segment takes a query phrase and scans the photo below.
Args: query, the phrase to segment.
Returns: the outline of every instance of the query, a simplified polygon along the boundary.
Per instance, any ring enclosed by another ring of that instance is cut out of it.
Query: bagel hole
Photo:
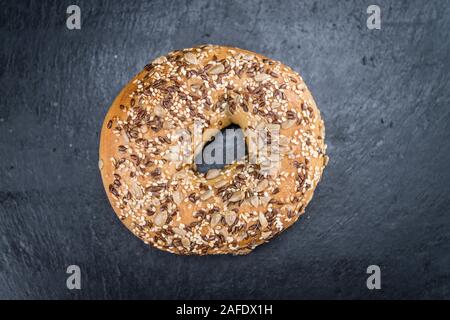
[[[200,173],[205,173],[212,169],[221,169],[237,160],[244,160],[248,154],[247,147],[245,140],[244,133],[239,125],[231,124],[220,131],[209,141],[204,145],[202,151],[197,154],[195,158],[196,167],[196,171]]]

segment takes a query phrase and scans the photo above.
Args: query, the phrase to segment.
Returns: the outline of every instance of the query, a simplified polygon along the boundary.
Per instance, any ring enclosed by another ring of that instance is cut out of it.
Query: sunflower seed
[[[124,131],[122,135],[122,136],[125,142],[125,143],[129,143],[130,141],[128,136]]]
[[[225,239],[229,237],[229,234],[227,228],[222,228],[219,230],[219,234],[221,234],[224,238],[225,236]]]
[[[267,206],[267,205],[271,199],[271,197],[267,196],[263,197],[260,198],[261,204],[263,206]]]
[[[175,179],[182,179],[187,177],[187,172],[184,170],[176,172],[173,176]]]
[[[241,191],[238,191],[234,192],[229,200],[231,202],[236,202],[244,199],[244,193]]]
[[[223,72],[225,69],[223,65],[219,63],[212,67],[208,70],[208,74],[213,75],[217,75]]]
[[[256,187],[255,191],[257,192],[261,192],[265,190],[268,186],[268,184],[269,184],[267,179],[263,179],[265,180],[261,180]]]
[[[236,213],[233,211],[228,212],[225,216],[225,222],[230,226],[232,226],[234,223],[237,217]]]
[[[190,240],[186,237],[184,237],[181,239],[182,245],[186,248],[190,248],[190,244],[191,244]]]
[[[214,187],[219,188],[220,188],[226,185],[227,183],[227,181],[225,180],[220,180],[216,182],[214,186]]]
[[[281,124],[282,129],[288,129],[292,127],[296,122],[296,120],[294,119],[289,119],[285,121]]]
[[[260,224],[262,229],[264,229],[268,226],[268,222],[263,212],[260,212],[259,215],[259,222]]]
[[[263,131],[265,133],[266,124],[264,120],[262,120],[259,122],[258,123],[255,129],[257,129],[255,130],[259,132]]]
[[[269,158],[265,158],[265,157],[261,159],[260,164],[260,165],[262,169],[266,168],[270,168],[272,165],[272,163]]]
[[[288,137],[280,135],[279,140],[279,145],[282,146],[288,146],[290,142]]]
[[[227,207],[229,210],[233,210],[237,208],[239,208],[239,206],[240,202],[231,202],[233,203],[229,203],[228,202]]]
[[[174,127],[175,129],[175,125],[171,122],[165,121],[163,124],[163,128],[169,130],[173,129]]]
[[[209,179],[213,179],[219,176],[220,174],[220,170],[216,169],[211,169],[207,172],[206,176],[206,179],[211,180]]]
[[[185,230],[177,227],[175,227],[172,229],[174,232],[174,233],[182,237],[185,237],[187,233]]]
[[[210,224],[213,229],[220,221],[222,217],[221,214],[217,213],[214,213],[213,215],[212,213],[211,220]]]
[[[306,87],[307,86],[303,83],[299,84],[297,86],[298,91],[299,90],[304,90]]]
[[[250,202],[254,207],[258,207],[259,203],[259,201],[258,196],[254,196],[250,198]]]
[[[179,159],[178,154],[170,152],[169,152],[165,154],[163,158],[166,160],[171,161],[179,161]]]
[[[148,130],[148,129],[147,125],[142,125],[140,128],[141,133],[145,134]]]
[[[174,191],[172,195],[173,200],[175,204],[180,205],[184,199],[184,195],[179,191]]]
[[[154,110],[155,115],[159,116],[160,117],[166,116],[165,115],[165,109],[159,106],[155,106],[153,112]]]
[[[189,52],[185,54],[184,58],[188,63],[193,64],[198,64],[198,61],[195,55],[190,52]]]
[[[167,60],[167,58],[165,56],[161,56],[159,57],[154,60],[153,60],[152,64],[154,64],[158,65],[166,62]]]
[[[208,199],[213,195],[213,191],[212,190],[208,190],[204,192],[200,195],[200,199],[204,201]]]
[[[236,238],[237,241],[241,241],[245,239],[247,235],[247,232],[245,231],[241,231],[243,232],[239,232]]]
[[[288,154],[290,153],[290,149],[289,146],[285,145],[280,145],[279,148],[279,154]]]
[[[254,78],[255,81],[260,82],[268,79],[271,77],[267,74],[263,73],[258,73],[260,74],[257,74]]]
[[[262,232],[261,236],[263,239],[267,239],[272,233],[271,231],[264,231],[266,232]]]
[[[134,196],[137,199],[142,199],[143,197],[143,192],[140,186],[134,181],[132,181],[130,185],[130,191]]]
[[[159,227],[163,226],[165,223],[167,219],[167,212],[165,211],[161,211],[155,215],[154,220],[154,224]]]

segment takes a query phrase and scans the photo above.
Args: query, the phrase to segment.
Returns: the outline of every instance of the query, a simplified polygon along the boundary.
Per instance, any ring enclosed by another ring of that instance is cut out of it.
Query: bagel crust
[[[310,92],[299,74],[281,63],[252,52],[236,48],[211,45],[175,51],[156,59],[149,64],[126,85],[114,101],[105,118],[101,132],[99,156],[99,167],[106,192],[116,214],[129,230],[146,243],[163,250],[178,254],[246,254],[292,225],[305,210],[321,177],[327,163],[324,122]],[[260,157],[256,161],[238,160],[220,170],[212,169],[205,174],[196,171],[193,159],[206,142],[217,132],[233,123],[239,125],[245,133],[247,147],[254,142],[252,133],[274,127],[279,128],[277,137],[268,134],[264,141],[270,145],[276,143],[280,155],[276,167],[272,157]],[[186,137],[192,137],[199,123],[203,129],[199,143],[190,143]]]

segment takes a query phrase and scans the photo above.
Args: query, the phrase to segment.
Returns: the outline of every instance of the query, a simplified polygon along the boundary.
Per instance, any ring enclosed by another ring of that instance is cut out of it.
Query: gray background
[[[449,124],[450,120],[450,5],[448,1],[376,1],[382,11],[382,30],[368,30],[366,25],[368,1],[77,1],[2,1],[0,7],[0,31],[2,42],[0,52],[0,298],[393,298],[450,298],[450,216]],[[282,61],[301,73],[314,95],[326,121],[330,163],[305,216],[292,228],[247,256],[180,257],[148,247],[124,228],[107,202],[97,166],[99,131],[107,109],[120,89],[150,60],[173,49],[188,47],[204,43],[225,44],[252,50]],[[82,30],[70,31],[65,26],[67,6],[75,3],[82,8]],[[382,290],[369,291],[366,287],[366,267],[372,264],[380,265],[382,272]],[[82,290],[66,290],[66,266],[78,264],[82,271]]]

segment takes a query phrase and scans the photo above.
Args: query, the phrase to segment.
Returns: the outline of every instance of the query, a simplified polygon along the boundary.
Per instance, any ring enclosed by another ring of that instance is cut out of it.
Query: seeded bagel
[[[292,225],[305,210],[312,197],[327,162],[324,123],[312,96],[300,75],[281,63],[249,51],[230,47],[206,45],[199,47],[175,51],[156,59],[149,64],[126,85],[114,101],[107,114],[101,132],[99,156],[99,167],[106,192],[114,211],[127,228],[146,243],[163,250],[178,254],[246,254]],[[268,132],[265,142],[269,145],[276,145],[280,155],[276,162],[270,157],[237,160],[221,169],[211,169],[205,174],[196,171],[194,159],[205,143],[217,132],[231,124],[237,124],[243,129],[248,149],[250,143],[260,145],[252,139],[260,132]],[[199,123],[203,129],[200,141],[191,143],[188,138],[194,136],[195,127]],[[271,136],[269,128],[278,128],[278,136]]]

